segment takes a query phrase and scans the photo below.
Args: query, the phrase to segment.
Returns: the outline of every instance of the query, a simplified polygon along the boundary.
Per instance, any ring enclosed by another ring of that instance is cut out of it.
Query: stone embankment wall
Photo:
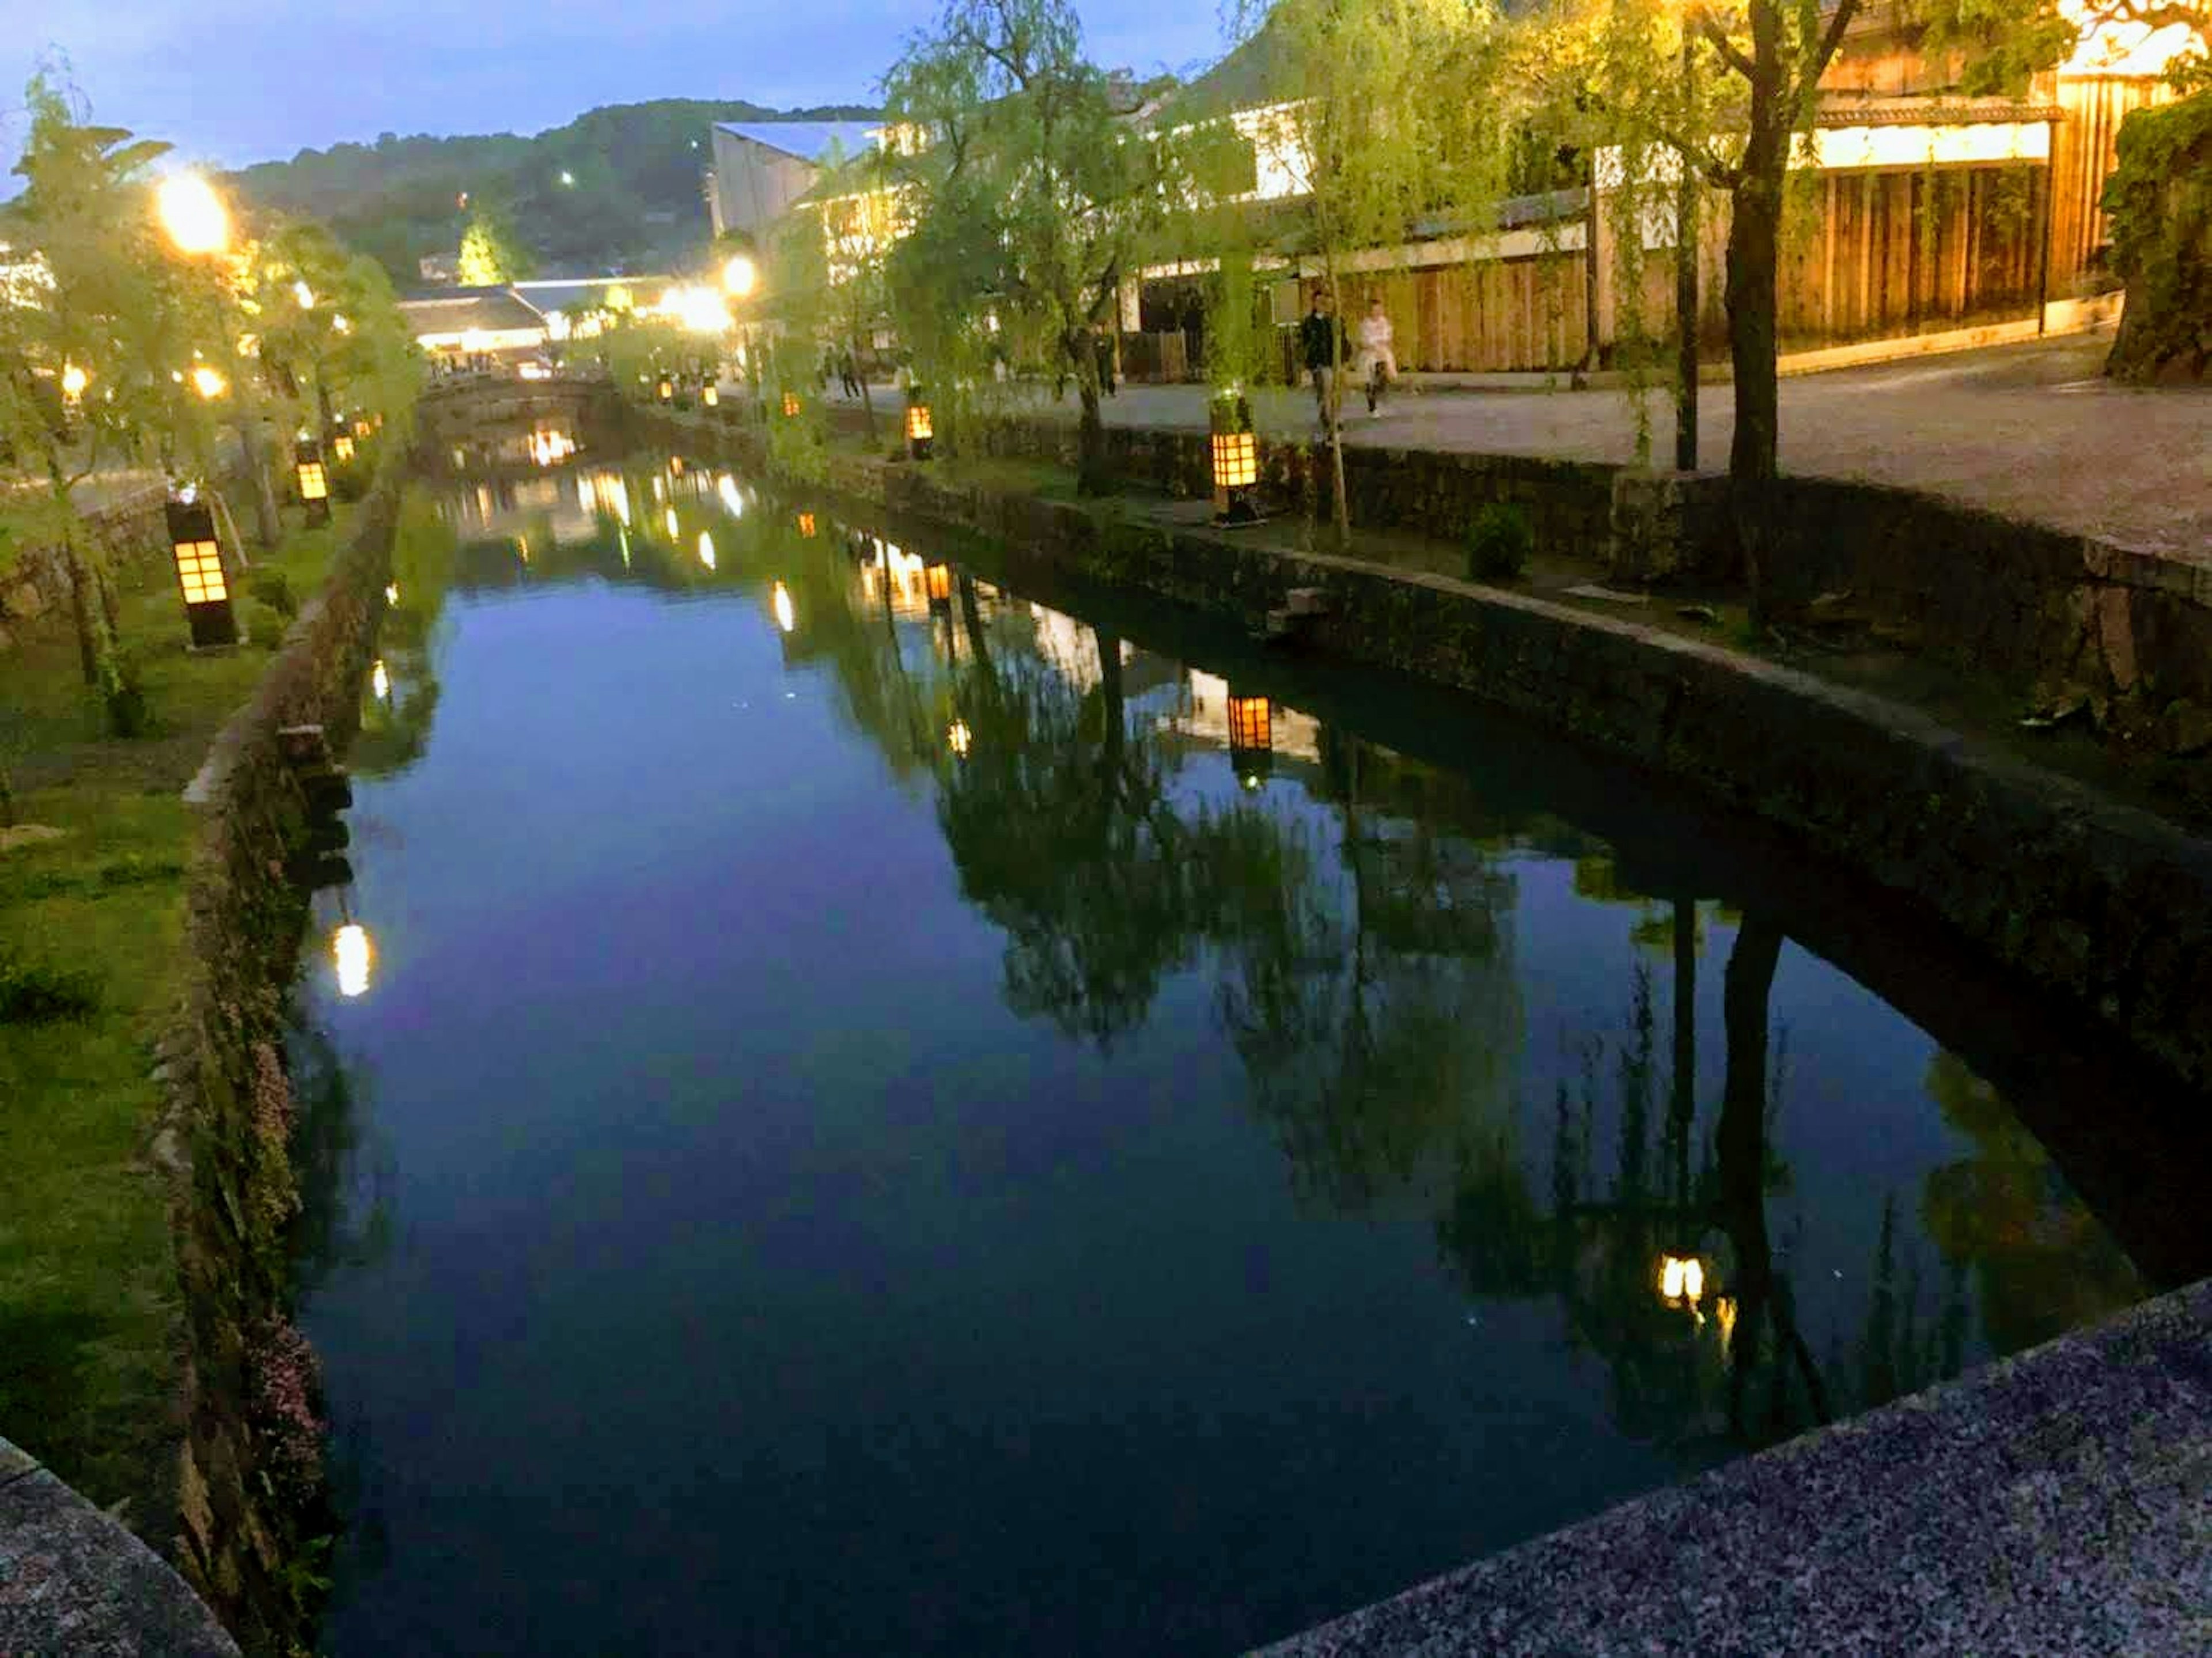
[[[34,628],[69,624],[71,584],[64,558],[58,549],[38,544],[18,550],[13,562],[0,571],[0,655],[13,650],[20,636]],[[86,536],[112,570],[122,571],[168,550],[164,514],[165,489],[155,483],[85,516]]]
[[[1881,642],[1927,653],[2043,701],[2075,690],[2103,701],[2135,700],[2148,715],[2166,715],[2179,703],[2212,714],[2212,569],[1895,488],[1814,477],[1781,479],[1768,511],[1771,608],[1783,617],[1803,614],[1823,596],[1846,602],[1826,615],[1861,618]],[[1526,508],[1540,552],[1588,559],[1619,581],[1693,585],[1735,580],[1742,568],[1724,475],[1642,471],[1611,464],[1346,446],[1346,488],[1355,524],[1458,538],[1483,504],[1510,501]],[[1211,495],[1208,440],[1203,433],[1108,427],[1106,442],[1118,475],[1182,499]],[[1324,513],[1330,496],[1326,452],[1308,443],[1261,440],[1262,493],[1277,501]],[[982,434],[983,447],[995,454],[1075,464],[1075,428],[1063,421],[995,422]],[[2212,738],[2212,719],[2183,722]]]
[[[173,1221],[186,1319],[182,1386],[185,1421],[176,1494],[176,1564],[251,1653],[311,1646],[315,1592],[303,1570],[310,1546],[335,1530],[321,1480],[322,1430],[313,1356],[289,1321],[289,1230],[300,1202],[288,1151],[294,1111],[283,1061],[285,993],[294,978],[307,899],[290,867],[308,823],[305,799],[277,738],[284,727],[320,724],[337,750],[356,729],[359,692],[384,608],[400,492],[396,467],[372,489],[320,594],[302,607],[250,701],[222,730],[187,795],[202,814],[189,881],[186,941],[193,975],[184,1005],[162,1048],[169,1109],[155,1153],[173,1178]]]
[[[1779,826],[1834,865],[1859,872],[1942,920],[1976,950],[2108,1029],[2191,1091],[2212,1090],[2212,1023],[2200,1014],[2212,995],[2212,845],[2067,780],[1978,746],[1918,711],[1704,642],[1511,591],[1327,556],[1285,554],[1222,531],[1173,527],[997,489],[946,483],[929,469],[831,452],[822,483],[833,490],[951,528],[975,531],[1078,574],[1134,586],[1257,627],[1297,588],[1324,596],[1310,641],[1322,651],[1455,686],[1656,772],[1689,780],[1712,799]],[[760,465],[763,447],[752,431],[686,422],[687,434],[713,432]]]

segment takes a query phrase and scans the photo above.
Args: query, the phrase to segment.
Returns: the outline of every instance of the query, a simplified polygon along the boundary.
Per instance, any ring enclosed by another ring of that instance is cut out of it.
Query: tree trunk
[[[1079,369],[1076,379],[1082,408],[1079,429],[1078,494],[1085,496],[1099,496],[1112,493],[1113,485],[1103,432],[1100,392],[1094,364],[1087,374]]]
[[[1782,146],[1778,138],[1755,143],[1746,159],[1746,177],[1735,193],[1727,256],[1727,292],[1735,398],[1735,418],[1730,464],[1731,477],[1740,484],[1764,485],[1778,472],[1778,393],[1777,332],[1777,271],[1782,198]],[[1771,165],[1761,177],[1752,172],[1753,162],[1761,150],[1771,152]]]
[[[251,488],[258,542],[265,551],[274,550],[283,539],[283,527],[258,418],[249,418],[238,426],[242,452]]]
[[[91,578],[78,544],[76,515],[59,457],[50,452],[46,457],[49,486],[60,513],[63,557],[70,578],[72,618],[78,642],[82,677],[87,686],[97,686],[104,645],[97,631],[89,591]]]
[[[1673,1077],[1668,1134],[1676,1201],[1686,1201],[1689,1192],[1688,1146],[1696,1114],[1696,1041],[1697,919],[1694,898],[1676,898],[1673,907]]]
[[[1343,298],[1333,257],[1326,265],[1326,279],[1331,302],[1331,354],[1333,367],[1328,380],[1325,409],[1331,467],[1333,516],[1339,551],[1349,552],[1352,543],[1344,459],[1341,410],[1343,396],[1344,353]]]
[[[1724,1022],[1727,1051],[1723,1110],[1716,1137],[1720,1218],[1735,1255],[1737,1315],[1730,1357],[1729,1407],[1730,1428],[1740,1438],[1744,1433],[1743,1400],[1772,1297],[1771,1253],[1763,1204],[1767,1153],[1765,1131],[1770,998],[1781,941],[1779,931],[1760,918],[1746,915],[1724,973]]]
[[[979,603],[973,578],[963,571],[958,577],[958,588],[963,624],[974,659],[988,674],[991,666],[987,640],[981,618]]]
[[[872,395],[866,374],[859,368],[862,360],[858,337],[854,337],[848,346],[854,367],[854,377],[860,387],[861,402],[866,424],[866,440],[872,448],[876,440],[877,428],[872,408]]]

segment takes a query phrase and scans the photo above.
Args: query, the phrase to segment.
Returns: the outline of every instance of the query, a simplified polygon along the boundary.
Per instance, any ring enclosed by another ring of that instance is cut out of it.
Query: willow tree
[[[885,81],[886,102],[895,132],[911,136],[902,165],[919,246],[892,264],[893,282],[919,283],[923,304],[949,312],[947,338],[975,338],[970,323],[988,295],[1013,352],[1038,360],[1060,391],[1073,384],[1080,401],[1078,489],[1087,495],[1109,489],[1096,335],[1114,316],[1121,280],[1133,270],[1146,238],[1188,202],[1176,144],[1138,129],[1118,112],[1107,76],[1084,57],[1080,23],[1069,0],[950,0],[934,26],[915,39]],[[954,253],[959,292],[950,292],[926,256],[937,248]]]
[[[25,182],[20,195],[0,210],[0,242],[25,254],[0,287],[0,443],[44,489],[24,496],[13,509],[31,533],[59,547],[70,573],[73,614],[86,683],[102,686],[114,707],[122,672],[114,654],[113,593],[94,541],[86,533],[74,494],[87,477],[115,459],[139,459],[149,439],[173,435],[186,415],[181,387],[194,344],[177,274],[160,241],[144,170],[169,147],[82,120],[64,93],[41,75],[27,89],[31,125],[15,172]]]
[[[1278,35],[1287,151],[1304,216],[1303,242],[1338,318],[1348,318],[1346,301],[1354,276],[1404,267],[1406,245],[1425,230],[1487,230],[1504,193],[1516,101],[1503,74],[1504,35],[1493,0],[1244,0],[1242,18],[1251,33],[1263,28]],[[1342,454],[1342,374],[1331,374],[1325,407],[1337,532],[1347,543],[1350,531]]]

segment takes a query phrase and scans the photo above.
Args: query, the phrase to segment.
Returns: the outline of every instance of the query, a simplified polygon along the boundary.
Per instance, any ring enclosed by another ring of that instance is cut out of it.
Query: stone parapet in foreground
[[[1263,1658],[1515,1658],[1518,1655],[1920,1654],[2179,1655],[2212,1652],[2212,1281],[2149,1303],[2110,1322],[1513,1549],[1267,1649]]]
[[[68,1655],[90,1658],[238,1658],[238,1648],[181,1578],[117,1521],[98,1509],[10,1442],[0,1438],[0,1655]]]

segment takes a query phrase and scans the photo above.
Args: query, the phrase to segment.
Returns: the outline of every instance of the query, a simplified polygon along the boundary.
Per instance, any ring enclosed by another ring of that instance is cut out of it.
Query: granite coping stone
[[[239,1649],[183,1580],[116,1520],[91,1504],[20,1448],[0,1438],[0,1658],[239,1658]]]
[[[1508,1551],[1267,1649],[1261,1658],[1551,1658],[1554,1655],[1923,1654],[2196,1655],[2212,1651],[2212,1279],[2148,1303],[2108,1322]]]

